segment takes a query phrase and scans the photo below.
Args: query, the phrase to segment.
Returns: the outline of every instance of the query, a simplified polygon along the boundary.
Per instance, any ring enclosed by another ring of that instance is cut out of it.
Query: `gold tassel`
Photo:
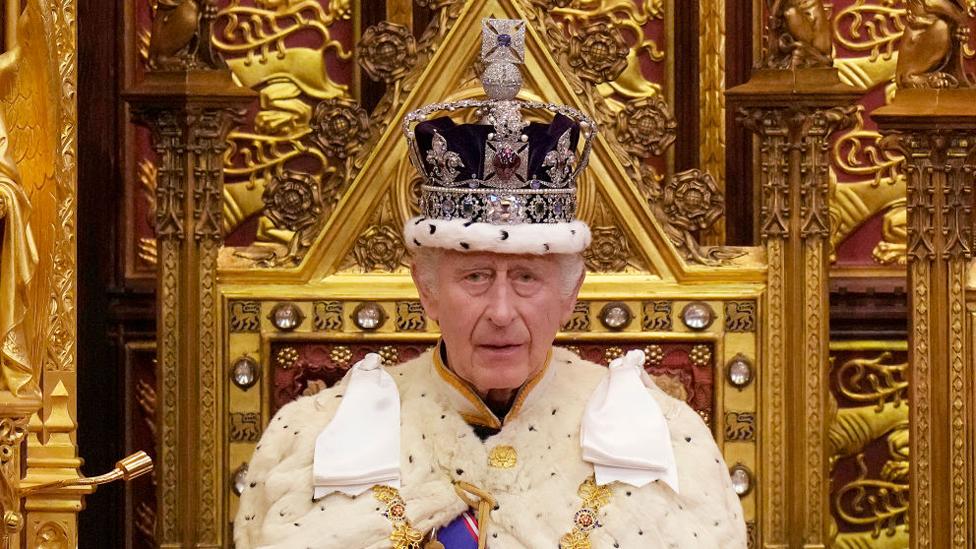
[[[479,537],[478,542],[478,549],[485,549],[487,541],[487,528],[490,517],[490,512],[496,506],[496,501],[491,495],[477,487],[469,483],[461,481],[456,481],[454,485],[457,495],[470,507],[477,508],[478,530]],[[472,496],[477,496],[478,500],[475,500]]]

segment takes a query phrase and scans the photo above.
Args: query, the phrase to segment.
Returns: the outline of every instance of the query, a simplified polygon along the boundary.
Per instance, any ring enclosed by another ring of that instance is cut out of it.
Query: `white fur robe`
[[[471,483],[494,496],[499,506],[490,513],[488,548],[557,548],[560,537],[571,531],[581,503],[577,487],[594,472],[592,466],[581,459],[580,424],[586,402],[608,369],[582,360],[568,350],[554,349],[551,363],[514,418],[508,417],[501,431],[482,442],[461,416],[466,399],[437,373],[430,353],[390,370],[401,392],[401,439],[402,495],[412,527],[424,532],[446,524],[467,508],[452,488],[455,479]],[[384,506],[368,491],[354,498],[338,493],[312,502],[312,462],[316,437],[334,415],[346,384],[346,380],[314,396],[301,398],[282,408],[265,431],[249,465],[248,487],[242,495],[234,527],[236,549],[390,548],[391,522],[382,515]],[[655,388],[649,389],[667,418],[678,467],[680,496],[661,481],[637,488],[617,483],[611,485],[612,498],[598,513],[600,526],[589,533],[593,548],[667,549],[672,548],[746,548],[746,532],[740,501],[731,488],[728,471],[707,426],[690,407]],[[488,467],[488,453],[497,445],[510,445],[517,450],[517,465],[509,470]]]

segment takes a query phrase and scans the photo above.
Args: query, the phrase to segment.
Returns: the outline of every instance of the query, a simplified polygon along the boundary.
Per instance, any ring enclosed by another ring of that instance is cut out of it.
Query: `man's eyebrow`
[[[496,270],[495,266],[489,263],[477,262],[473,262],[466,265],[459,265],[453,269],[455,273],[458,273],[479,270]]]

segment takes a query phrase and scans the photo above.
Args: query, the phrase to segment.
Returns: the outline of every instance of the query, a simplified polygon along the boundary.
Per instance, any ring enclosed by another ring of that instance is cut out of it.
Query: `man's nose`
[[[508,282],[507,277],[501,276],[496,278],[491,292],[489,292],[489,302],[486,309],[487,317],[490,322],[495,325],[501,327],[509,325],[515,318],[517,314],[514,304],[515,295],[513,290]]]

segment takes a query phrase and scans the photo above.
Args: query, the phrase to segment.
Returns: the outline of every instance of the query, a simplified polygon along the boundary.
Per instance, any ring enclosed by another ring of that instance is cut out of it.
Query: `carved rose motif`
[[[380,268],[387,271],[394,271],[401,262],[404,253],[404,249],[399,232],[388,225],[372,225],[357,240],[353,252],[357,263],[366,273]]]
[[[588,269],[595,272],[620,272],[626,267],[629,250],[627,239],[618,227],[597,227],[592,229],[592,244],[585,253],[585,262]]]
[[[388,84],[400,79],[414,67],[417,61],[416,41],[409,29],[400,25],[383,21],[366,29],[359,44],[360,57],[359,64],[373,81],[382,81]]]
[[[283,176],[273,178],[266,188],[262,196],[265,206],[265,214],[276,227],[292,231],[299,231],[314,224],[318,219],[324,208],[319,185],[315,178],[309,174],[298,172],[286,171]]]
[[[641,158],[662,154],[675,140],[677,124],[670,111],[667,104],[662,98],[657,96],[629,103],[626,107],[618,113],[616,124],[616,136],[625,149]]]
[[[630,49],[619,30],[606,22],[598,22],[584,28],[580,34],[573,36],[570,42],[569,61],[570,66],[578,70],[580,77],[595,83],[609,82],[616,79],[627,66],[627,59]]]
[[[687,231],[697,231],[705,229],[712,225],[723,213],[724,207],[724,198],[711,175],[696,169],[692,169],[674,175],[668,182],[664,190],[662,205],[671,225]]]
[[[313,132],[312,139],[324,152],[333,157],[343,159],[354,153],[369,137],[369,117],[367,112],[357,103],[344,99],[336,99],[322,100],[315,108],[310,125]]]

